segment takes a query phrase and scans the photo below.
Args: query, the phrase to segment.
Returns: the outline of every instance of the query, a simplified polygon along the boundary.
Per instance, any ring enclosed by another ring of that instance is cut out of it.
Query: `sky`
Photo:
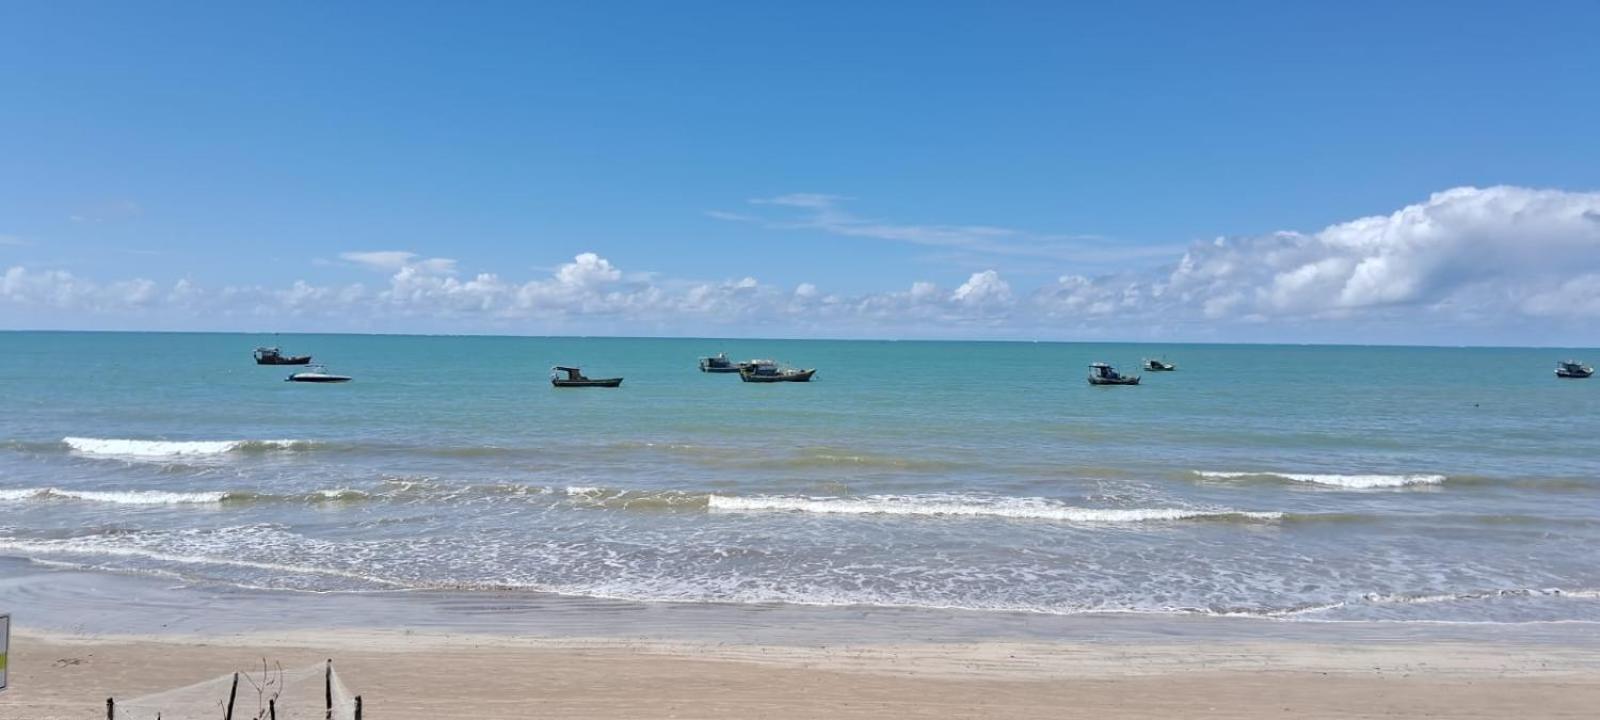
[[[1600,51],[1595,50],[1600,3],[1567,3],[990,3],[89,3],[0,3],[0,329],[194,330],[1265,342],[1600,346]]]

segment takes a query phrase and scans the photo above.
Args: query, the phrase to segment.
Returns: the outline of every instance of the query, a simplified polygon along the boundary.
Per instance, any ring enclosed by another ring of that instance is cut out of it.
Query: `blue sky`
[[[1594,50],[1600,7],[1592,3],[1227,4],[910,3],[534,4],[277,3],[255,6],[59,2],[0,5],[0,266],[11,278],[0,295],[0,326],[797,335],[1303,340],[1580,343],[1600,342],[1600,308],[1585,309],[1600,280],[1600,231],[1572,219],[1593,210],[1600,157],[1600,53]],[[1229,257],[1256,270],[1178,299],[1104,301],[1167,286],[1191,249],[1221,238],[1256,250],[1282,230],[1324,246],[1287,265],[1265,256]],[[1406,208],[1453,213],[1446,249],[1424,228],[1409,245],[1357,252],[1318,233],[1365,217],[1397,217]],[[1497,244],[1578,254],[1573,266],[1558,266],[1468,268]],[[1549,222],[1487,238],[1475,222],[1487,212],[1522,213],[1554,191]],[[1354,293],[1364,259],[1382,263],[1404,292]],[[1281,296],[1293,273],[1328,272],[1321,303]],[[1436,205],[1436,192],[1507,187],[1525,195],[1474,196]],[[1079,280],[1096,284],[1096,295],[1040,309]]]

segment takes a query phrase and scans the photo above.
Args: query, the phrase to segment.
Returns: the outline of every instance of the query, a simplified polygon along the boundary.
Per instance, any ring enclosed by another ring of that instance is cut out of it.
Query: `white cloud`
[[[859,217],[842,209],[847,197],[817,193],[793,193],[773,197],[748,200],[749,204],[791,211],[790,216],[765,217],[715,210],[704,213],[714,219],[755,224],[773,230],[814,230],[840,236],[873,239],[939,248],[984,257],[1002,256],[1051,259],[1100,264],[1172,255],[1176,247],[1108,243],[1096,235],[1053,235],[987,225],[915,224],[889,222]]]
[[[953,301],[970,306],[995,306],[1009,304],[1012,300],[1012,291],[1010,285],[993,270],[986,270],[974,274],[951,295]]]
[[[415,272],[433,275],[444,275],[453,274],[456,270],[456,260],[446,258],[423,258],[412,251],[361,251],[341,253],[339,257],[344,260],[369,269],[384,272],[394,272],[409,268]]]
[[[994,268],[973,273],[951,291],[925,279],[902,289],[841,295],[811,281],[781,288],[747,276],[718,281],[678,279],[622,269],[597,253],[583,253],[533,279],[512,279],[489,273],[461,277],[454,261],[402,251],[343,252],[341,260],[386,274],[383,283],[318,285],[300,281],[281,288],[234,286],[211,288],[186,278],[166,287],[146,278],[100,283],[60,270],[11,267],[0,276],[0,317],[33,318],[48,310],[84,317],[232,318],[276,326],[286,317],[303,319],[303,329],[367,328],[529,332],[605,328],[610,332],[728,333],[893,336],[1129,337],[1368,340],[1374,328],[1391,330],[1388,341],[1419,340],[1478,342],[1514,336],[1526,341],[1551,342],[1555,329],[1579,340],[1600,340],[1600,194],[1498,187],[1452,189],[1387,215],[1356,219],[1310,233],[1288,232],[1196,242],[1164,268],[1097,276],[1068,271],[1043,287],[1019,288]],[[831,196],[804,195],[771,199],[795,207],[832,203]]]

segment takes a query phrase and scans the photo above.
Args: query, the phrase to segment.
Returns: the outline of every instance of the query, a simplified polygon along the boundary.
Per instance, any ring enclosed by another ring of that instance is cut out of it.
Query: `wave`
[[[225,492],[177,492],[155,491],[92,491],[66,490],[55,488],[26,488],[22,489],[0,489],[0,501],[13,502],[36,500],[70,500],[125,505],[159,505],[220,503],[230,495]]]
[[[176,553],[139,547],[115,546],[78,541],[35,541],[0,539],[0,552],[14,552],[35,561],[33,554],[95,556],[133,558],[184,565],[210,565],[227,566],[272,572],[339,577],[390,588],[404,588],[405,584],[395,580],[342,569],[294,563],[283,563]]]
[[[981,517],[994,517],[1084,523],[1127,523],[1188,520],[1240,520],[1269,521],[1283,519],[1283,513],[1214,509],[1164,508],[1090,508],[1070,506],[1039,498],[1008,498],[947,495],[903,496],[881,495],[856,498],[832,497],[759,496],[747,497],[713,495],[707,500],[710,510],[746,512],[774,511],[831,514]]]
[[[51,488],[0,489],[0,502],[55,501],[73,501],[119,505],[146,506],[285,501],[316,502],[343,502],[363,500],[372,496],[362,491],[346,488],[315,491],[299,495],[279,495],[240,491],[194,491],[186,492],[143,490],[104,491],[76,490]]]
[[[78,437],[68,437],[62,438],[62,443],[73,451],[81,454],[133,458],[164,458],[220,455],[235,452],[258,452],[274,450],[291,450],[309,448],[313,443],[297,440],[234,440],[212,441],[173,441]]]
[[[1363,606],[1407,605],[1426,605],[1506,599],[1553,599],[1600,600],[1600,589],[1526,588],[1512,588],[1441,593],[1367,593],[1351,600],[1308,605],[1292,608],[1240,613],[1275,618],[1297,618],[1335,612]]]
[[[1446,475],[1432,474],[1411,474],[1393,475],[1371,474],[1319,474],[1233,471],[1207,471],[1195,470],[1195,474],[1205,479],[1222,480],[1262,478],[1273,478],[1311,484],[1352,489],[1374,489],[1434,485],[1443,484],[1447,479]]]

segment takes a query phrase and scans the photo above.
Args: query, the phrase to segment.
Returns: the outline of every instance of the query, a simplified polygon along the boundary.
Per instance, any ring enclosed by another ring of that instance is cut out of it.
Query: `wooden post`
[[[354,720],[362,720],[362,711],[363,705],[361,696],[357,695],[355,698]]]
[[[236,672],[233,677],[232,687],[230,691],[225,717],[225,720],[232,720],[239,679],[239,674]]]
[[[325,676],[325,720],[332,720],[333,699],[332,695],[332,662],[329,658],[326,663]]]
[[[269,720],[276,720],[275,709],[275,698],[269,698]]]
[[[109,697],[106,700],[106,713],[107,720],[114,720],[115,715],[114,706],[114,699]]]

